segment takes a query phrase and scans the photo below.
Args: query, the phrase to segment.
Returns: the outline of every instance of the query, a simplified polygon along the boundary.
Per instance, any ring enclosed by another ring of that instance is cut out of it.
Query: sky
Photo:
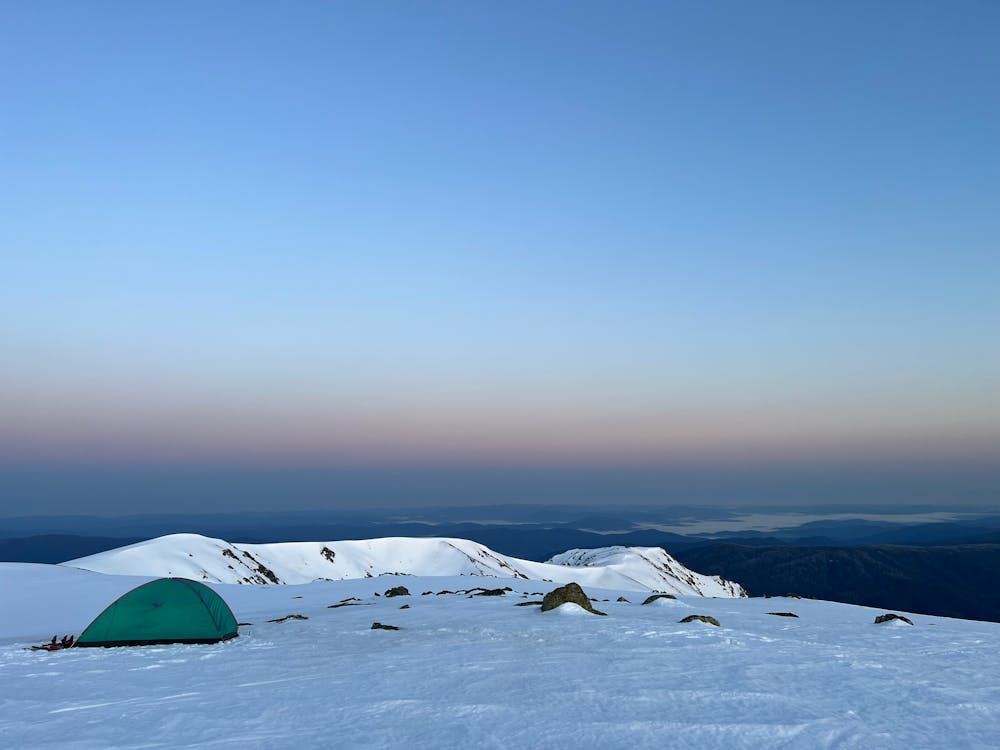
[[[0,515],[119,509],[105,499],[108,477],[161,477],[175,469],[226,478],[228,488],[195,505],[179,490],[173,501],[201,509],[361,503],[391,472],[429,473],[451,503],[495,496],[497,472],[511,480],[509,502],[581,495],[594,503],[690,500],[676,476],[817,476],[789,501],[829,495],[830,478],[896,477],[838,497],[903,503],[928,475],[953,488],[938,500],[962,501],[962,477],[976,477],[978,492],[999,499],[1000,403],[1000,6],[993,2],[757,3],[51,2],[0,4]],[[317,490],[240,494],[257,471],[293,478],[299,470],[350,474]],[[601,492],[569,492],[594,471],[633,480]],[[400,482],[376,495],[386,505],[428,496]],[[564,480],[561,494],[534,483],[539,473]],[[67,491],[46,490],[55,475],[75,477]],[[706,498],[739,503],[739,481],[728,490]],[[137,490],[130,511],[150,505]]]

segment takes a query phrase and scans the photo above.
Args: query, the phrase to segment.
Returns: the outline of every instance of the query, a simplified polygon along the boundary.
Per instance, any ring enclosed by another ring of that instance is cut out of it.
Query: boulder
[[[379,622],[373,622],[371,628],[371,629],[376,630],[380,629],[383,630],[399,630],[400,628],[396,626],[391,625],[383,624]]]
[[[881,624],[897,620],[913,626],[913,622],[907,617],[891,613],[876,616],[874,623],[877,624]]]
[[[675,595],[663,593],[658,593],[650,596],[645,599],[642,603],[643,605],[647,605],[659,599],[674,599],[678,598]]]
[[[628,599],[623,596],[619,596],[617,600],[615,601],[620,602],[630,603]]]
[[[703,622],[717,627],[721,627],[720,622],[714,617],[702,615],[689,615],[678,622],[682,624],[697,621]]]
[[[387,597],[406,596],[410,596],[410,593],[406,587],[402,586],[396,586],[385,591],[384,596]]]
[[[566,603],[573,603],[594,614],[601,615],[607,614],[593,608],[589,599],[579,584],[572,582],[555,589],[544,595],[541,608],[543,612],[554,609],[559,606]]]

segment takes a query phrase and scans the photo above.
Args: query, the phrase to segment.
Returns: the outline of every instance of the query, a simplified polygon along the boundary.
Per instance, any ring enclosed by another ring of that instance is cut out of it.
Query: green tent
[[[106,608],[84,631],[74,644],[79,647],[148,645],[174,643],[217,643],[237,636],[237,622],[227,603],[213,590],[201,583],[183,578],[163,578],[146,583],[126,593]]]

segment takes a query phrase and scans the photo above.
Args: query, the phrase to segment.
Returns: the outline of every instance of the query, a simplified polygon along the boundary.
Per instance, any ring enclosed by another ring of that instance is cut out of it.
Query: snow
[[[611,547],[598,550],[572,550],[544,564],[506,556],[473,541],[449,538],[414,538],[400,537],[349,541],[291,542],[268,544],[238,544],[194,534],[174,534],[71,561],[64,564],[102,573],[153,576],[179,576],[214,583],[307,583],[319,579],[342,580],[390,574],[429,576],[460,575],[511,577],[567,583],[574,580],[585,586],[728,597],[746,595],[741,586],[717,577],[691,572],[660,548],[632,547]]]
[[[33,652],[26,647],[56,633],[77,633],[113,599],[145,579],[90,572],[63,566],[0,563],[0,748],[292,748],[301,746],[359,748],[700,748],[1000,748],[1000,624],[913,615],[914,626],[873,625],[880,610],[813,600],[681,597],[642,606],[634,588],[584,587],[606,618],[567,605],[547,613],[515,603],[538,599],[557,584],[516,578],[484,580],[468,575],[353,578],[291,586],[211,584],[230,604],[243,626],[240,638],[223,644]],[[478,585],[511,587],[514,591],[499,597],[420,593],[469,589]],[[690,613],[715,616],[723,627],[676,621]],[[374,596],[404,584],[412,597]],[[401,627],[399,631],[370,630],[373,620]],[[310,619],[266,622],[295,612]],[[327,608],[355,596],[358,606]],[[795,611],[797,619],[768,615]]]
[[[582,568],[598,568],[606,575],[614,573],[626,579],[647,582],[650,578],[650,570],[658,571],[661,579],[669,584],[667,588],[643,587],[652,590],[681,594],[698,593],[704,596],[725,597],[747,596],[740,585],[717,576],[704,576],[689,570],[659,547],[633,547],[613,546],[596,549],[573,549],[555,556],[548,560],[549,564]],[[573,571],[576,576],[589,575],[588,571]]]

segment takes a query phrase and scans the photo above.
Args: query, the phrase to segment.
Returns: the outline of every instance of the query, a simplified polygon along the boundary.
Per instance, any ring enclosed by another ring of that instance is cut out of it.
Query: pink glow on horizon
[[[225,461],[386,465],[399,462],[430,462],[544,465],[548,463],[676,463],[725,460],[797,461],[848,458],[955,458],[1000,455],[1000,431],[988,416],[958,420],[886,409],[859,415],[857,410],[835,411],[777,406],[773,408],[700,408],[661,404],[656,408],[612,409],[600,404],[522,404],[503,408],[469,404],[373,405],[329,404],[307,408],[304,404],[134,403],[114,408],[50,401],[44,405],[6,404],[0,430],[0,461]]]

